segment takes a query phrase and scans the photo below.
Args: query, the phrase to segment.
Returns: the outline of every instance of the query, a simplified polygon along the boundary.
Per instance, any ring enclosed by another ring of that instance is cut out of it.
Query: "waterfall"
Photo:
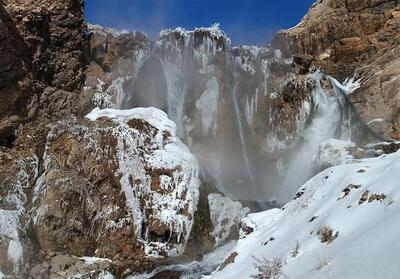
[[[369,139],[374,137],[356,113],[345,91],[349,88],[343,87],[337,81],[318,72],[300,77],[293,74],[292,60],[282,57],[281,52],[270,47],[261,48],[243,46],[231,49],[229,40],[217,25],[209,28],[200,28],[190,31],[180,28],[162,31],[152,50],[147,52],[147,57],[143,57],[131,83],[120,96],[124,96],[121,107],[126,108],[134,106],[154,106],[166,111],[171,119],[176,123],[178,136],[182,138],[199,160],[210,180],[225,194],[235,199],[248,200],[275,200],[282,202],[289,200],[298,187],[314,175],[314,165],[313,160],[322,142],[329,139],[356,140],[361,139],[368,135]],[[295,90],[303,85],[308,95],[295,96],[300,93]],[[282,88],[287,84],[293,84],[287,88],[294,91],[285,95]]]
[[[329,76],[325,76],[319,72],[312,74],[315,86],[312,93],[313,99],[313,112],[309,119],[310,120],[300,135],[300,141],[293,153],[288,156],[286,166],[284,169],[285,174],[282,183],[282,187],[277,198],[280,201],[285,201],[291,198],[297,189],[315,174],[315,158],[318,152],[320,144],[329,139],[338,139],[347,142],[371,142],[380,140],[362,121],[353,106],[347,95],[351,93],[351,88],[347,89],[343,86],[335,79]],[[323,78],[328,79],[333,89],[333,93],[322,87],[321,82]]]
[[[319,150],[319,146],[323,141],[337,137],[337,130],[341,117],[341,107],[339,101],[338,95],[331,95],[321,87],[321,74],[317,73],[312,76],[315,82],[315,87],[312,92],[314,107],[310,122],[301,133],[300,138],[300,142],[289,158],[289,162],[286,167],[285,174],[277,200],[282,201],[290,199],[298,188],[306,181],[313,176],[314,168],[313,160]]]
[[[254,189],[255,184],[256,186],[256,181],[253,175],[252,169],[251,167],[246,148],[247,144],[246,144],[244,136],[243,131],[242,119],[237,100],[238,99],[237,92],[236,87],[237,89],[236,83],[233,90],[233,96],[234,106],[236,114],[236,119],[240,137],[241,147],[242,152],[245,166],[250,179],[252,184],[253,184],[253,188],[249,189]]]

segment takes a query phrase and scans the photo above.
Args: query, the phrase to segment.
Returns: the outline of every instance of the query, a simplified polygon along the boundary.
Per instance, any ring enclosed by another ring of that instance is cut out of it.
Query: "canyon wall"
[[[386,0],[317,1],[298,26],[278,33],[271,46],[262,47],[244,46],[232,47],[228,36],[217,26],[187,30],[180,28],[162,31],[157,41],[153,42],[140,32],[124,32],[86,24],[83,15],[83,2],[75,0],[49,1],[17,1],[1,0],[0,5],[0,192],[0,269],[2,273],[46,278],[52,276],[58,278],[79,273],[100,277],[109,274],[125,275],[134,271],[145,271],[174,260],[195,259],[213,247],[237,236],[238,222],[247,211],[220,193],[238,200],[263,202],[266,208],[277,203],[270,200],[287,200],[305,180],[321,169],[322,163],[313,161],[322,142],[332,138],[357,142],[362,149],[363,144],[388,138],[399,139],[398,99],[399,89],[399,2]],[[153,108],[131,110],[131,115],[115,109],[130,109],[141,106]],[[224,214],[234,207],[235,215]]]

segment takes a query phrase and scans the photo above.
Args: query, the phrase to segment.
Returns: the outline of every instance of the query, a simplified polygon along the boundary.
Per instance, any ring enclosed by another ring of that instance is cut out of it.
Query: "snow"
[[[105,261],[112,262],[110,259],[104,258],[94,257],[90,257],[84,256],[86,257],[80,257],[79,259],[84,261],[85,263],[90,265],[101,261]]]
[[[168,119],[168,117],[166,113],[156,108],[135,108],[128,110],[121,110],[109,108],[107,109],[103,109],[95,108],[85,117],[94,122],[98,119],[103,117],[111,119],[116,119],[127,120],[136,119],[143,120],[147,122],[152,126],[159,130],[164,130],[169,132],[173,135],[175,135],[176,126],[174,122]]]
[[[109,272],[107,271],[102,271],[98,276],[97,278],[100,279],[113,279],[116,277],[114,276]]]
[[[279,258],[283,260],[284,264],[282,271],[288,278],[305,279],[335,278],[348,279],[361,278],[365,279],[386,278],[397,278],[400,271],[398,260],[400,253],[400,243],[398,239],[400,231],[400,223],[398,219],[400,192],[398,184],[398,174],[400,170],[400,151],[393,154],[358,161],[353,163],[337,166],[326,170],[309,180],[299,191],[298,197],[288,203],[281,209],[275,209],[250,215],[242,221],[255,230],[240,240],[234,249],[238,254],[234,262],[221,271],[215,272],[211,278],[248,278],[256,272],[254,265],[255,261],[253,257],[270,259]],[[319,229],[328,225],[334,232],[338,232],[338,237],[329,243],[322,243],[320,237],[317,233]],[[383,194],[385,198],[381,200],[373,199],[374,195]],[[297,245],[299,254],[293,255]],[[365,195],[369,196],[366,201],[362,202]],[[351,190],[346,193],[346,188]]]
[[[208,33],[212,39],[223,39],[227,41],[229,45],[230,44],[230,40],[226,35],[220,28],[220,23],[216,23],[209,27],[204,27],[196,28],[192,31],[184,29],[185,28],[178,27],[174,29],[165,29],[160,32],[159,37],[160,38],[166,37],[174,33],[178,34],[182,37],[189,37],[191,34],[196,33]]]
[[[376,123],[384,122],[384,119],[380,118],[377,118],[372,120],[368,122],[367,121],[367,125],[370,125]]]
[[[130,31],[125,29],[121,30],[119,30],[112,28],[107,28],[100,25],[88,24],[88,28],[90,31],[98,33],[102,35],[106,35],[109,34],[113,36],[114,37],[118,37],[122,35],[131,33],[135,33],[137,31]]]

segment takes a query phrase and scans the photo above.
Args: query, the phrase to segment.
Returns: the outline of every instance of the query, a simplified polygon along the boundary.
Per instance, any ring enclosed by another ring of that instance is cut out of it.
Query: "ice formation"
[[[123,111],[111,109],[102,110],[96,109],[86,116],[93,121],[102,117],[113,119],[117,126],[113,133],[117,140],[117,154],[121,186],[126,198],[127,207],[132,211],[132,216],[137,224],[136,235],[141,237],[146,246],[146,254],[158,256],[157,249],[163,249],[164,243],[147,243],[146,236],[142,234],[142,226],[145,216],[140,205],[140,199],[146,196],[150,197],[149,205],[151,205],[152,218],[171,228],[171,232],[177,233],[177,240],[178,244],[176,248],[168,250],[168,254],[172,256],[181,254],[191,231],[193,221],[186,215],[176,214],[181,210],[186,211],[190,216],[194,215],[199,195],[198,190],[200,183],[198,179],[199,168],[196,159],[176,136],[176,126],[167,116],[164,112],[154,108],[137,108]],[[143,159],[138,153],[139,146],[144,144],[139,133],[133,130],[126,124],[130,119],[143,120],[158,130],[149,152]],[[172,177],[165,175],[160,177],[160,188],[170,193],[166,195],[151,191],[151,180],[145,171],[145,166],[157,170],[174,170]],[[143,187],[132,188],[130,181],[131,179],[143,182]],[[168,141],[165,143],[165,135],[168,135]]]

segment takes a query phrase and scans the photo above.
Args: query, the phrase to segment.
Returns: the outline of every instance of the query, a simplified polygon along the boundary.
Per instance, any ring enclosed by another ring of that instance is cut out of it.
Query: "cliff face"
[[[0,2],[0,31],[1,35],[0,50],[1,60],[0,71],[1,75],[0,88],[0,141],[4,146],[11,145],[16,136],[16,130],[20,124],[42,117],[42,122],[79,112],[79,93],[85,78],[85,61],[88,54],[88,41],[85,37],[85,25],[83,15],[83,1],[5,1]]]
[[[400,1],[384,0],[375,1],[367,0],[324,0],[316,2],[298,26],[291,29],[279,32],[273,41],[273,45],[282,49],[286,55],[293,55],[299,57],[300,64],[306,63],[318,68],[342,81],[353,77],[362,84],[351,96],[352,101],[364,121],[376,132],[380,135],[389,138],[399,139],[399,117],[398,113],[399,83],[398,77],[400,73],[399,67],[400,19]]]
[[[308,13],[299,24],[291,29],[280,31],[273,40],[273,45],[283,50],[286,55],[303,56],[311,60],[316,67],[320,67],[328,74],[332,75],[340,80],[350,77],[358,67],[365,65],[377,52],[390,46],[392,42],[398,39],[398,30],[399,26],[398,15],[399,3],[395,0],[380,0],[376,1],[366,0],[319,0],[313,5]]]

